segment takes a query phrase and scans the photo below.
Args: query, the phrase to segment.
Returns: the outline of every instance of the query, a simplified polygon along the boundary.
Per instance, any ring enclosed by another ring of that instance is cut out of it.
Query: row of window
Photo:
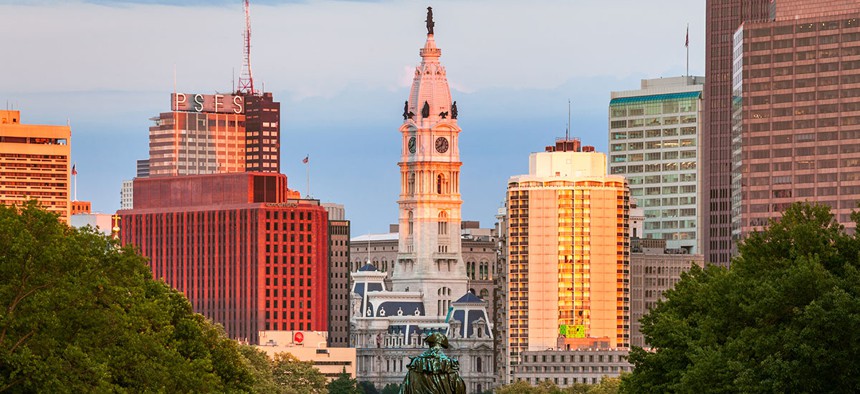
[[[675,136],[680,135],[684,136],[689,135],[696,135],[697,131],[697,127],[692,127],[670,128],[657,128],[644,130],[622,131],[614,131],[610,133],[610,140],[640,139],[645,138],[657,138],[663,136]],[[630,148],[634,150],[638,148]]]
[[[616,104],[610,106],[610,117],[614,118],[632,116],[655,115],[693,112],[697,112],[697,99],[687,98],[689,99],[679,99],[658,101],[642,103]]]

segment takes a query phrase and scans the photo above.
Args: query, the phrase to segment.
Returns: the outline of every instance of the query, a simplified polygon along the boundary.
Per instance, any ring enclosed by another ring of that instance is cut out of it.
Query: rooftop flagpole
[[[688,77],[690,76],[689,69],[689,23],[687,24],[686,35],[685,43],[686,51],[686,76]]]

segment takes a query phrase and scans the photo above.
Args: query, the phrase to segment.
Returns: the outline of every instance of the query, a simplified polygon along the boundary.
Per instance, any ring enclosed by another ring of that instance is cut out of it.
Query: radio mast
[[[241,73],[239,78],[237,90],[239,92],[253,95],[255,93],[251,69],[250,55],[251,43],[251,28],[250,19],[249,0],[244,0],[245,27],[244,38],[244,61]]]

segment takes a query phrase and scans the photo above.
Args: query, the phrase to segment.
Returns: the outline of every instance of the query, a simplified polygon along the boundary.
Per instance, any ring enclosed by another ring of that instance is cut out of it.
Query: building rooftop
[[[366,234],[358,236],[351,238],[350,242],[353,243],[359,242],[380,241],[395,241],[399,240],[399,233],[383,233],[381,234]]]

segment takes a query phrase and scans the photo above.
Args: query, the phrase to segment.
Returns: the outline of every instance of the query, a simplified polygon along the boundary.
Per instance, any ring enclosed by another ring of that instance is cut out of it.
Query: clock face
[[[408,141],[408,148],[410,153],[415,153],[416,151],[416,141],[415,137],[411,137]]]
[[[436,151],[440,153],[444,153],[448,151],[449,145],[448,140],[444,137],[440,137],[436,139],[435,143]]]

